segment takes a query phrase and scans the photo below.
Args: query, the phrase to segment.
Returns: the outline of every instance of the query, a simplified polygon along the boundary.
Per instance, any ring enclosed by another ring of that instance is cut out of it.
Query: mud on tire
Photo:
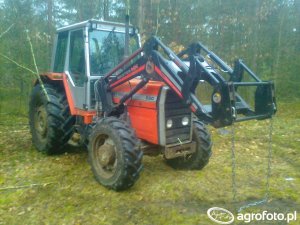
[[[46,90],[49,97],[50,101],[48,101],[39,84],[38,84],[33,88],[29,105],[29,121],[30,129],[32,136],[32,141],[37,150],[47,154],[56,154],[62,152],[63,148],[70,138],[73,133],[73,126],[75,122],[75,118],[71,116],[68,104],[65,93],[54,86],[50,84],[44,84]]]
[[[143,153],[140,148],[139,142],[130,126],[125,122],[119,119],[112,117],[107,117],[98,121],[91,134],[89,140],[89,161],[96,180],[105,187],[118,191],[124,190],[130,188],[136,182],[143,167],[142,162]]]
[[[185,157],[183,157],[171,159],[166,160],[167,164],[176,169],[181,169],[200,170],[204,168],[208,163],[210,157],[212,153],[211,149],[212,147],[212,143],[211,138],[209,132],[206,127],[202,122],[198,121],[194,121],[193,126],[193,133],[192,140],[196,142],[196,152],[192,154]]]

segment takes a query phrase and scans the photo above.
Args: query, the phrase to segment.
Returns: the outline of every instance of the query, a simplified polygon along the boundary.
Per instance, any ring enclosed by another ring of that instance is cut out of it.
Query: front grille
[[[165,119],[166,123],[170,118],[173,122],[173,124],[171,128],[169,128],[165,127],[166,131],[166,144],[168,145],[177,143],[182,142],[188,141],[190,140],[191,130],[191,112],[189,108],[173,91],[169,90],[167,93],[165,104]],[[189,120],[189,124],[185,126],[182,125],[182,118],[183,118],[188,116]]]

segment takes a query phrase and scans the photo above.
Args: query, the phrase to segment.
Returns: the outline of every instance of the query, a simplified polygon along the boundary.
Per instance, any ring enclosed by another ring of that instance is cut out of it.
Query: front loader
[[[61,152],[70,139],[88,147],[89,161],[96,180],[101,184],[117,191],[129,188],[136,182],[142,169],[142,155],[163,155],[167,163],[175,169],[202,169],[208,162],[211,155],[212,144],[210,135],[206,127],[208,125],[218,128],[229,126],[236,122],[257,119],[257,120],[271,118],[276,111],[276,106],[273,82],[260,80],[240,59],[236,61],[233,69],[200,42],[193,43],[177,55],[156,37],[152,37],[141,46],[139,36],[136,29],[128,24],[124,24],[93,20],[91,20],[58,29],[55,41],[51,72],[40,75],[44,84],[36,82],[31,96],[29,117],[33,143],[39,151],[49,154]],[[203,93],[197,93],[199,87],[205,84],[211,88]],[[242,96],[248,89],[252,91],[249,102]],[[203,94],[207,95],[209,99],[198,98]]]

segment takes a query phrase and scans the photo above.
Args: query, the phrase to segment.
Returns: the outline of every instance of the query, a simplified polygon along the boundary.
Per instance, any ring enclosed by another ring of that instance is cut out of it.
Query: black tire
[[[143,167],[142,162],[143,152],[141,151],[139,142],[130,126],[125,122],[114,117],[108,117],[100,120],[94,127],[90,136],[89,147],[89,161],[96,180],[105,187],[118,191],[124,190],[130,188],[136,182]]]
[[[75,122],[75,118],[71,116],[67,100],[64,91],[60,91],[59,89],[54,86],[50,84],[44,84],[46,90],[49,97],[50,101],[48,101],[40,85],[38,84],[33,88],[29,105],[29,121],[30,129],[32,136],[32,141],[37,150],[44,153],[49,155],[54,154],[61,153],[63,148],[68,141],[72,135],[74,130],[73,126]]]
[[[206,127],[202,122],[198,121],[194,121],[193,126],[193,135],[192,140],[196,142],[196,152],[192,154],[185,157],[181,157],[172,159],[168,159],[166,160],[167,164],[176,169],[180,169],[199,170],[203,169],[208,163],[210,157],[212,153],[211,149],[212,147],[212,143],[210,135]]]

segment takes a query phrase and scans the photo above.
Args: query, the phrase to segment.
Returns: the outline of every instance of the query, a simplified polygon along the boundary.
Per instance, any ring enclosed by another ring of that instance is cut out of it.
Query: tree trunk
[[[51,31],[52,30],[53,20],[53,0],[48,0],[47,2],[47,6],[48,22],[48,31]]]
[[[284,11],[281,8],[282,12],[279,14],[281,14],[279,18],[279,27],[278,32],[277,47],[275,63],[275,70],[274,79],[276,83],[276,81],[278,76],[280,63],[280,59],[282,50],[281,45],[282,47],[282,43],[283,25],[285,17]]]
[[[103,0],[103,16],[104,20],[109,20],[109,0]]]
[[[47,15],[48,19],[47,23],[48,29],[48,34],[50,38],[48,46],[48,58],[51,59],[51,55],[53,43],[53,0],[47,0]],[[48,67],[50,67],[50,63],[49,63]],[[49,62],[51,61],[49,60],[47,61]]]
[[[252,62],[252,66],[255,72],[256,70],[257,72],[258,63],[259,53],[260,55],[259,49],[259,45],[258,36],[260,28],[260,19],[258,15],[258,13],[260,9],[261,5],[259,0],[256,0],[255,6],[254,9],[254,20],[256,25],[254,27],[254,39],[253,44],[254,42],[253,51]]]
[[[141,35],[143,32],[143,27],[145,14],[144,9],[144,0],[140,0],[139,2],[138,0],[138,17],[137,19],[138,23],[138,27],[140,31]]]

